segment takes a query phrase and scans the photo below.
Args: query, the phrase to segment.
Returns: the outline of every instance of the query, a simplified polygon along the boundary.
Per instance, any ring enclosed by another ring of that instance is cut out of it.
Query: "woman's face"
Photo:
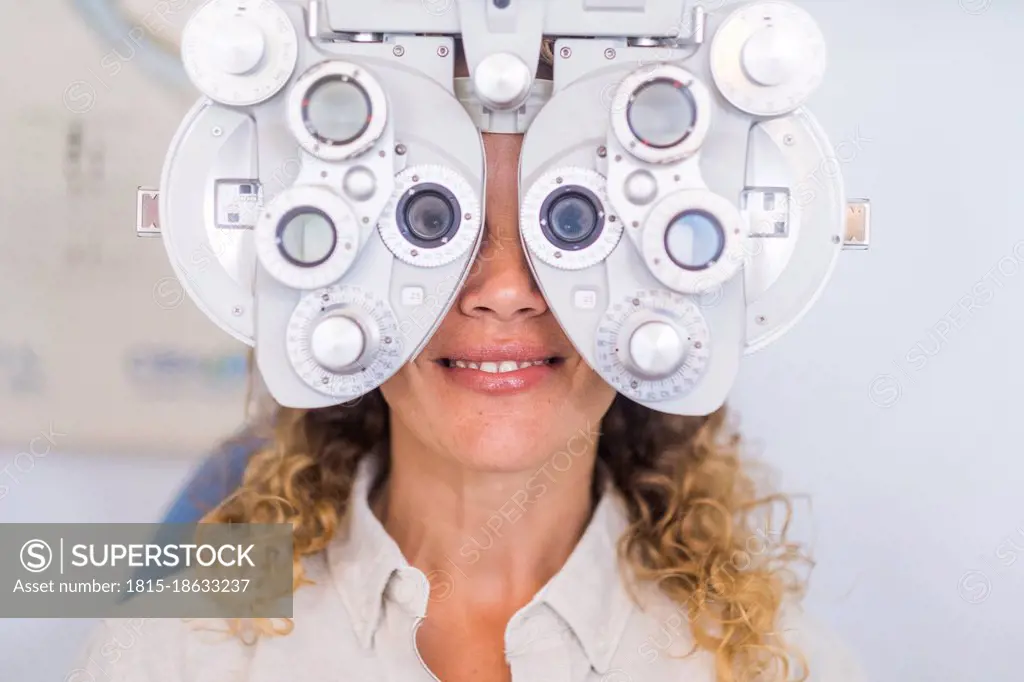
[[[422,353],[381,387],[391,411],[394,428],[437,455],[452,458],[464,466],[492,471],[517,471],[540,467],[553,453],[571,448],[576,454],[596,442],[598,424],[614,399],[614,390],[594,373],[569,342],[534,282],[519,238],[518,165],[522,136],[484,134],[487,163],[486,209],[484,239],[477,259],[454,305]]]

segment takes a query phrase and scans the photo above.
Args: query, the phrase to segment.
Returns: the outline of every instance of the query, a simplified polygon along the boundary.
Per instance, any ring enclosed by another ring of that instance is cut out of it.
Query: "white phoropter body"
[[[832,157],[828,138],[804,105],[825,76],[825,40],[810,15],[786,1],[737,2],[708,15],[677,0],[602,1],[600,9],[556,0],[458,0],[444,13],[427,3],[272,0],[211,0],[196,10],[183,35],[184,70],[206,97],[189,113],[168,153],[160,193],[161,231],[172,265],[192,299],[223,329],[256,348],[257,365],[272,395],[286,407],[321,407],[345,402],[377,388],[423,348],[453,303],[479,247],[484,210],[485,166],[480,132],[525,133],[520,164],[520,227],[531,269],[554,314],[584,359],[622,394],[657,411],[705,415],[723,404],[744,355],[779,338],[807,311],[828,281],[840,249],[850,245],[846,231],[847,202],[840,173],[831,173],[812,196],[796,196],[799,183]],[[553,38],[554,82],[534,79],[544,39]],[[461,39],[471,76],[454,79],[455,39]],[[192,256],[217,244],[215,264]]]

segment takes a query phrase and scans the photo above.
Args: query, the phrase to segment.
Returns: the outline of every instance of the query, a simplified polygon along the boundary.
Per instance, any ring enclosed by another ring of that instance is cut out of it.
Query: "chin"
[[[560,434],[568,425],[545,424],[542,415],[519,415],[507,417],[473,418],[463,421],[463,427],[447,435],[452,444],[447,454],[467,468],[480,471],[509,473],[531,471],[541,468],[554,452],[564,448],[567,437],[561,439]]]
[[[482,370],[446,366],[437,362],[415,363],[407,366],[381,388],[393,415],[393,434],[421,452],[428,452],[444,461],[471,470],[508,473],[537,471],[558,453],[569,451],[577,457],[595,450],[599,424],[615,395],[614,391],[575,357],[569,361],[512,373],[512,377],[481,376]]]

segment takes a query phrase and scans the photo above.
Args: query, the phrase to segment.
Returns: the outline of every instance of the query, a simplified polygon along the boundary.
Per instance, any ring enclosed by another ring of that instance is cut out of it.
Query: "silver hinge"
[[[850,199],[847,203],[845,229],[845,235],[843,245],[843,249],[860,250],[868,249],[870,244],[870,224],[871,216],[869,199]]]
[[[160,228],[158,208],[159,204],[159,190],[155,188],[138,187],[137,192],[137,224],[136,229],[138,237],[160,237]]]

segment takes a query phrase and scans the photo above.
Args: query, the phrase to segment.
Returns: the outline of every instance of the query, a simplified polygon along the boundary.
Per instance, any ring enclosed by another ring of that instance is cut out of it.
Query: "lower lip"
[[[548,364],[536,365],[514,371],[501,373],[491,373],[475,369],[455,367],[447,367],[442,364],[437,365],[448,379],[461,387],[489,395],[508,395],[527,391],[538,386],[555,373],[560,364]]]

